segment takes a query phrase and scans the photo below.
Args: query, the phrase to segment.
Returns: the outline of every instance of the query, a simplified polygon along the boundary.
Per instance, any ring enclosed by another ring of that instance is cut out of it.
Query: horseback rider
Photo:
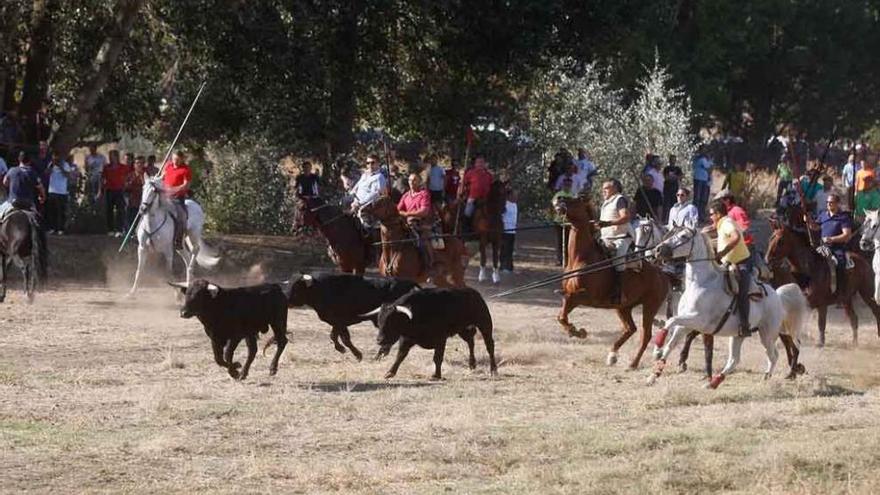
[[[417,246],[425,258],[426,271],[430,272],[433,262],[433,252],[430,240],[431,230],[432,209],[430,192],[423,187],[421,176],[415,172],[409,175],[409,190],[401,198],[397,205],[398,212],[403,217],[416,236]]]
[[[745,241],[745,236],[736,223],[729,215],[729,211],[722,201],[716,201],[709,207],[709,218],[714,224],[706,228],[707,232],[713,229],[717,232],[717,240],[716,261],[721,264],[733,266],[737,275],[739,290],[737,296],[737,303],[740,319],[740,337],[746,337],[752,334],[749,325],[749,289],[751,285],[753,262],[749,249]]]
[[[365,216],[366,212],[363,212],[363,207],[375,201],[381,194],[387,190],[388,184],[387,180],[384,175],[380,172],[380,161],[377,154],[370,154],[366,161],[367,168],[351,189],[350,193],[353,197],[353,201],[351,205],[351,212],[355,214],[361,221],[363,226],[368,229],[372,227],[373,221]]]
[[[618,261],[614,266],[615,270],[614,284],[612,288],[612,301],[618,302],[621,294],[621,280],[620,273],[627,268],[625,258],[630,248],[633,239],[631,223],[631,215],[629,201],[622,193],[622,185],[618,179],[612,179],[603,183],[602,188],[602,193],[604,201],[601,207],[599,220],[593,223],[600,228],[600,240]]]
[[[487,170],[486,165],[485,156],[481,153],[476,153],[474,160],[474,167],[466,171],[461,182],[458,195],[459,199],[467,197],[464,210],[464,225],[467,230],[473,230],[472,220],[476,207],[476,202],[486,199],[490,192],[493,180],[492,174]]]
[[[823,211],[814,219],[805,214],[805,220],[811,230],[820,230],[822,245],[816,250],[835,265],[835,273],[837,278],[836,293],[838,301],[842,301],[845,295],[847,278],[847,261],[846,256],[847,244],[853,234],[853,226],[852,221],[848,213],[841,210],[840,205],[840,196],[836,193],[829,193],[826,199],[827,211]]]
[[[168,188],[167,192],[172,202],[175,206],[175,212],[173,216],[175,225],[175,229],[174,244],[176,249],[182,249],[183,241],[183,237],[186,230],[188,217],[185,201],[188,195],[192,178],[191,171],[188,165],[184,162],[185,156],[183,152],[179,151],[175,151],[173,155],[172,161],[168,162],[164,168],[162,180],[164,185]]]
[[[7,200],[0,207],[0,220],[2,220],[11,209],[18,209],[36,213],[36,199],[41,203],[46,203],[46,191],[36,170],[32,165],[30,157],[23,151],[18,154],[19,165],[9,170],[3,178],[3,184],[8,190]]]

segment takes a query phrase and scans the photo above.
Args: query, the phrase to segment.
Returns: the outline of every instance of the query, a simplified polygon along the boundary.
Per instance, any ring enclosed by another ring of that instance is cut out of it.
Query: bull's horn
[[[217,285],[209,283],[207,286],[207,288],[212,297],[216,297],[220,290],[220,289]]]
[[[302,280],[305,281],[307,287],[311,287],[313,283],[314,279],[313,278],[310,274],[303,274],[302,276]]]
[[[398,311],[404,314],[411,320],[413,319],[413,314],[411,309],[403,305],[399,305],[395,306],[395,308],[397,312]]]
[[[382,308],[381,306],[367,313],[359,315],[361,317],[365,318],[369,318],[375,316],[376,316],[381,312]]]
[[[168,281],[168,285],[173,287],[182,289],[186,289],[189,287],[184,283],[178,282],[174,282]]]

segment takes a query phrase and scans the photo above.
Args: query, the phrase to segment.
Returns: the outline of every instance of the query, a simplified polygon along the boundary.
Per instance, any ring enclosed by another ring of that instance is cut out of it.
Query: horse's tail
[[[48,248],[45,230],[41,228],[38,218],[35,214],[28,214],[31,231],[31,240],[32,246],[31,253],[37,273],[38,280],[41,284],[45,284],[48,278],[48,272],[47,268],[48,260]]]
[[[200,238],[199,241],[199,248],[196,257],[196,263],[201,267],[209,269],[213,268],[220,262],[220,257],[215,249],[207,244]]]
[[[809,303],[798,285],[793,283],[789,283],[777,288],[776,291],[781,300],[784,312],[782,327],[780,333],[790,336],[794,341],[800,345],[799,339],[810,313]]]

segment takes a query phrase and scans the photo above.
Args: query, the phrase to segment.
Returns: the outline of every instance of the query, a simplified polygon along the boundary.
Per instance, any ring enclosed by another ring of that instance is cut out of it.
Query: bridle
[[[150,183],[150,190],[146,197],[151,199],[147,201],[142,200],[140,208],[142,209],[144,217],[151,210],[161,191],[154,184]],[[151,222],[147,221],[144,227],[144,232],[148,239],[150,238],[162,229],[167,222],[169,215],[168,210],[163,210],[164,216],[158,227],[151,231],[149,229]]]

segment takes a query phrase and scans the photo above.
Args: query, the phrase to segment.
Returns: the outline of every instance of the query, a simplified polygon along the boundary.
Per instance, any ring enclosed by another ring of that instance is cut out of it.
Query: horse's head
[[[860,240],[860,248],[864,251],[870,251],[875,248],[874,243],[880,239],[877,239],[878,230],[880,230],[880,210],[865,210],[865,219],[861,228],[862,230],[862,234]]]
[[[553,207],[557,214],[566,218],[571,223],[580,227],[590,222],[596,218],[594,211],[589,199],[585,197],[579,198],[557,197],[553,203]]]
[[[794,232],[785,224],[777,222],[774,226],[774,230],[770,237],[767,252],[765,256],[765,261],[772,267],[779,264],[783,260],[793,253],[795,247],[794,244],[796,241]]]
[[[659,242],[654,250],[657,260],[662,263],[670,261],[676,258],[689,258],[694,250],[694,246],[698,233],[697,229],[689,227],[677,227],[670,231],[666,238]]]
[[[635,231],[634,243],[636,250],[642,250],[657,244],[661,239],[663,235],[663,228],[652,219],[639,217]]]
[[[144,181],[141,198],[140,210],[141,214],[146,214],[149,210],[158,205],[161,200],[161,196],[163,192],[163,186],[162,179],[158,177],[153,177]]]
[[[399,214],[396,205],[389,196],[381,196],[369,204],[363,207],[363,211],[368,214],[373,216],[381,222],[386,222]]]

